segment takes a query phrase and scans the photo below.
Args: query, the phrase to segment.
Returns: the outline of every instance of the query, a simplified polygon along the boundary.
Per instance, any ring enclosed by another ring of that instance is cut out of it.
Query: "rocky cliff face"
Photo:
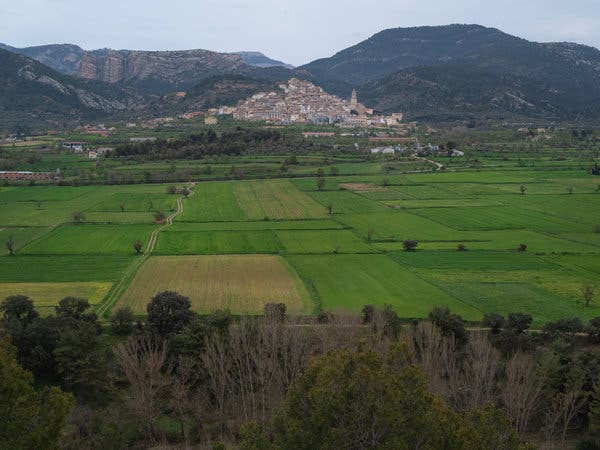
[[[135,81],[154,80],[175,84],[189,85],[211,76],[227,73],[244,73],[247,67],[240,55],[219,53],[203,50],[173,51],[152,51],[106,50],[104,51],[88,52],[84,53],[79,74],[82,78],[102,81],[110,83]]]
[[[0,49],[0,128],[3,121],[30,123],[30,121],[67,123],[85,118],[104,115],[142,107],[147,103],[145,99],[118,86],[103,83],[87,81],[62,74],[28,57]]]

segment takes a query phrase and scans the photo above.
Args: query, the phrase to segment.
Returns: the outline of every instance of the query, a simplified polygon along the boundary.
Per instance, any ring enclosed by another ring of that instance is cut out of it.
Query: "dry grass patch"
[[[239,182],[235,184],[235,197],[249,220],[260,220],[265,218],[274,219],[302,219],[324,217],[326,210],[310,197],[300,191],[288,180],[271,180],[265,181],[253,181]]]
[[[290,313],[310,313],[312,309],[310,297],[299,277],[284,259],[278,256],[266,255],[218,255],[216,256],[176,256],[152,257],[141,267],[120,300],[120,306],[129,306],[137,313],[145,313],[147,303],[156,293],[167,290],[175,291],[190,298],[194,310],[200,312],[209,312],[218,309],[229,309],[235,314],[261,313],[266,303],[281,302],[286,304]]]
[[[373,183],[341,183],[339,186],[344,189],[356,192],[384,192],[389,190],[386,187],[380,186]]]
[[[60,282],[56,283],[50,282],[41,282],[39,283],[0,283],[0,299],[13,295],[24,295],[29,297],[33,300],[36,307],[46,307],[58,305],[58,302],[63,298],[69,296],[84,298],[88,300],[90,304],[97,304],[102,300],[112,285],[110,282]]]

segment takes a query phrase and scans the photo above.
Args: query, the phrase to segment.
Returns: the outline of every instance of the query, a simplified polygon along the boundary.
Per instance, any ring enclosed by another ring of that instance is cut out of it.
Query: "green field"
[[[273,232],[268,230],[260,231],[206,231],[200,232],[168,231],[160,233],[155,250],[156,254],[171,255],[224,254],[276,253],[280,248]]]
[[[435,305],[447,305],[453,310],[463,315],[466,319],[475,320],[480,319],[480,314],[476,309],[457,300],[433,285],[425,281],[409,270],[404,268],[386,255],[332,255],[306,256],[298,255],[290,258],[293,264],[302,275],[311,279],[319,295],[322,309],[338,311],[358,311],[364,304],[372,304],[380,307],[390,303],[402,317],[425,317]]]
[[[154,227],[153,225],[102,225],[80,224],[78,225],[62,225],[49,233],[29,244],[21,252],[22,254],[41,255],[60,255],[64,254],[83,255],[109,254],[116,255],[134,255],[133,241],[139,240],[145,245],[149,235]]]
[[[324,165],[322,158],[306,158],[307,164],[291,169],[299,178],[205,181],[196,182],[193,195],[183,200],[183,212],[174,218],[174,224],[154,225],[153,211],[175,212],[178,195],[167,195],[168,184],[133,184],[73,187],[51,186],[0,187],[0,238],[5,242],[13,236],[15,257],[9,257],[6,248],[0,256],[0,296],[20,292],[32,296],[40,308],[49,308],[63,296],[78,293],[109,310],[116,305],[130,305],[141,315],[150,297],[160,290],[173,289],[191,297],[197,312],[229,307],[236,312],[259,313],[266,302],[285,302],[293,313],[311,314],[324,310],[359,312],[364,304],[392,305],[403,318],[425,317],[434,305],[447,305],[468,320],[479,320],[485,312],[527,312],[533,315],[536,326],[561,317],[576,316],[586,319],[600,315],[600,299],[586,309],[581,302],[581,287],[588,285],[600,286],[600,201],[599,178],[549,159],[541,161],[551,169],[537,170],[507,164],[501,159],[482,153],[481,159],[498,165],[477,172],[452,161],[444,161],[460,170],[434,173],[402,173],[404,167],[416,168],[422,162],[339,160],[337,176],[332,176],[331,165]],[[243,156],[239,163],[256,175],[277,174],[280,158]],[[323,189],[318,191],[314,174],[321,165],[327,178]],[[224,178],[232,162],[214,163],[215,174]],[[139,239],[150,254],[136,257],[132,243]],[[403,252],[403,240],[418,240],[416,252]],[[72,212],[84,212],[82,224],[73,224]],[[120,167],[123,172],[153,166],[149,164]],[[527,245],[524,253],[516,250],[521,244]],[[193,160],[190,167],[207,165]],[[520,185],[526,185],[526,194],[521,196]],[[460,243],[467,251],[456,251]]]

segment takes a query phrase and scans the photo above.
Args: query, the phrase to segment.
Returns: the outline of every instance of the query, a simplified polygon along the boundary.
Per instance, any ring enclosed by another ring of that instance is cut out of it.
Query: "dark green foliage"
[[[370,305],[364,305],[362,309],[362,320],[364,324],[371,323],[373,319],[375,311],[375,309],[374,305],[368,304]]]
[[[545,324],[542,329],[544,333],[555,336],[558,335],[573,335],[582,332],[584,328],[583,324],[580,319],[576,317],[570,318],[564,318]]]
[[[107,401],[104,396],[107,385],[107,374],[108,354],[102,343],[95,324],[83,322],[77,328],[67,329],[62,332],[53,353],[56,364],[56,370],[60,377],[65,388],[74,392],[80,398],[90,401]]]
[[[41,449],[56,450],[60,448],[60,440],[65,423],[73,403],[72,397],[55,387],[50,388],[46,387],[39,391],[33,388],[33,376],[17,364],[16,350],[9,342],[8,338],[0,339],[0,449]]]
[[[459,315],[451,313],[448,307],[442,306],[437,306],[429,314],[428,319],[435,325],[439,327],[444,336],[453,336],[460,345],[465,344],[468,338],[463,321]]]
[[[424,374],[417,368],[402,364],[394,370],[373,352],[338,351],[329,353],[310,364],[306,372],[297,379],[289,390],[283,405],[266,430],[255,425],[244,428],[241,449],[316,449],[413,448],[416,441],[424,448],[466,448],[477,449],[492,448],[517,449],[516,436],[501,412],[491,407],[472,413],[469,418],[464,418],[450,410],[444,403],[429,392]]]
[[[216,333],[223,335],[228,331],[233,319],[230,311],[226,310],[218,310],[208,315],[202,316],[195,315],[189,323],[176,336],[174,340],[174,348],[177,354],[188,358],[192,361],[199,361],[200,356],[204,348],[207,338]]]
[[[280,144],[282,136],[279,131],[256,129],[240,129],[227,131],[218,136],[214,130],[192,134],[186,137],[167,141],[160,139],[138,143],[131,143],[119,145],[115,150],[114,155],[118,157],[129,157],[143,154],[145,158],[153,160],[160,159],[199,159],[206,155],[238,155],[246,150],[247,146],[272,147]],[[235,175],[235,169],[230,175]]]
[[[0,311],[3,315],[2,319],[7,322],[14,321],[18,322],[21,326],[26,327],[39,317],[38,313],[35,309],[33,302],[29,297],[21,295],[16,295],[5,298],[0,305]]]
[[[595,317],[597,318],[590,319],[585,329],[589,336],[591,341],[595,343],[599,343],[600,341],[600,317]]]
[[[530,324],[531,326],[532,319],[531,315],[522,313],[508,313],[508,319],[506,323],[506,328],[513,331],[517,333],[522,333],[529,328]]]
[[[505,320],[503,316],[499,314],[495,313],[488,313],[484,314],[482,325],[490,328],[493,334],[498,334],[502,328],[505,324]]]
[[[418,245],[418,241],[414,240],[404,240],[403,243],[403,249],[408,252],[415,251]]]
[[[68,322],[73,323],[81,321],[88,322],[94,322],[98,319],[95,313],[85,313],[90,307],[89,302],[85,299],[73,297],[65,297],[59,301],[59,305],[55,307],[56,316]]]
[[[123,307],[116,310],[112,315],[110,319],[113,332],[119,335],[129,335],[133,331],[134,319],[133,311],[128,307]]]
[[[137,254],[139,254],[141,251],[143,245],[142,242],[143,241],[137,240],[133,242],[133,247]]]
[[[190,300],[186,297],[171,291],[165,291],[155,295],[147,306],[147,314],[148,312],[147,322],[151,329],[163,337],[181,331],[190,321],[193,316]]]

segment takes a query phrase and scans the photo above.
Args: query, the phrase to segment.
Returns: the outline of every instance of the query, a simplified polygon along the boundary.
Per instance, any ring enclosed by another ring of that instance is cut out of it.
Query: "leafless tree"
[[[587,307],[589,307],[591,302],[592,302],[595,294],[595,286],[591,285],[586,285],[581,288],[581,294],[584,300],[586,308]]]
[[[11,236],[7,239],[6,244],[6,248],[8,251],[10,256],[13,256],[14,252],[14,248],[15,244],[14,238]]]
[[[551,362],[549,357],[538,357],[537,362],[533,356],[522,352],[516,352],[508,361],[506,365],[506,371],[504,383],[501,387],[501,395],[506,414],[512,421],[518,436],[522,438],[533,416],[539,409],[542,402],[544,387]]]
[[[138,419],[142,427],[155,443],[159,440],[154,430],[153,423],[160,414],[160,398],[164,390],[169,383],[169,379],[172,368],[168,357],[169,349],[166,341],[147,336],[134,336],[124,343],[118,344],[115,348],[116,356],[120,367],[129,385],[127,403]]]
[[[470,335],[469,340],[466,346],[462,369],[462,373],[460,377],[464,388],[459,391],[465,394],[459,407],[469,410],[477,409],[495,401],[497,392],[497,377],[501,360],[500,352],[492,346],[488,339],[487,334],[482,332],[475,332]]]
[[[544,416],[543,430],[548,443],[551,443],[556,433],[560,432],[561,445],[564,446],[567,433],[573,421],[582,410],[586,404],[587,400],[583,392],[583,388],[585,381],[585,377],[581,370],[575,368],[570,373],[563,392],[557,392],[554,396],[549,407]]]
[[[444,337],[438,327],[429,322],[419,322],[418,324],[405,330],[401,338],[407,345],[413,363],[422,369],[428,377],[432,391],[440,395],[451,404],[456,403],[456,392],[460,369],[457,357],[456,344],[453,337]]]

